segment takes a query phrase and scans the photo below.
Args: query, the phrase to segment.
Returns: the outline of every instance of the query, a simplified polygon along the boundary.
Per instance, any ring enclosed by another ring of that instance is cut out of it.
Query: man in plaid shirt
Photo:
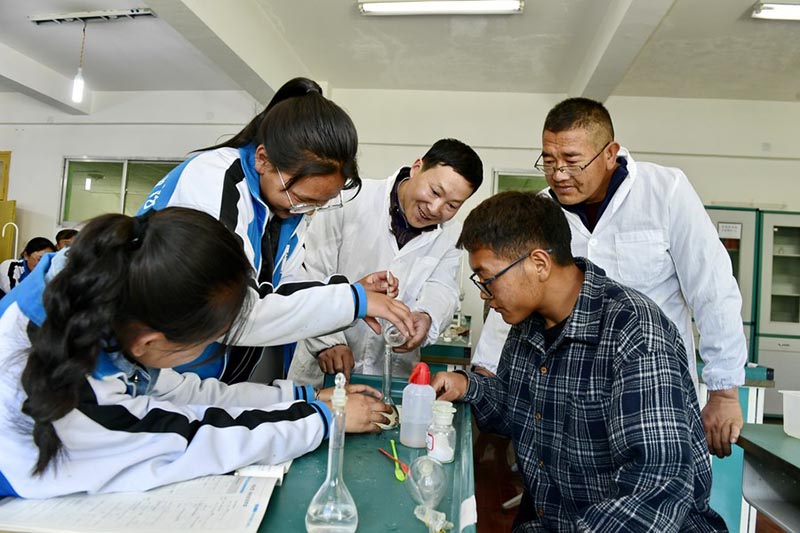
[[[586,259],[571,257],[570,230],[564,214],[555,202],[532,193],[506,192],[484,201],[467,216],[458,244],[469,252],[474,281],[482,295],[512,328],[502,353],[496,378],[472,373],[437,373],[432,384],[442,399],[460,399],[472,405],[481,429],[512,437],[526,489],[514,527],[514,532],[543,531],[727,531],[724,520],[708,506],[711,483],[710,460],[696,395],[680,332],[649,298],[606,277],[604,271]]]

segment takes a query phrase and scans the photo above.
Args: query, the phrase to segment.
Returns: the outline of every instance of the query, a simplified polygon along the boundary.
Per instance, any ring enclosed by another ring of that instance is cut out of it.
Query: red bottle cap
[[[430,370],[427,364],[423,362],[418,362],[415,366],[409,378],[409,383],[421,385],[430,385]]]

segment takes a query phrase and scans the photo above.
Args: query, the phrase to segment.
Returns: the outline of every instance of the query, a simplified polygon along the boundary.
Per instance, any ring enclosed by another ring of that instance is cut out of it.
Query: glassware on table
[[[447,491],[447,477],[445,469],[441,462],[427,455],[422,455],[409,464],[409,472],[404,484],[412,498],[418,505],[415,509],[415,515],[429,527],[429,531],[434,532],[447,525],[445,514],[435,510]]]
[[[356,531],[358,523],[358,513],[353,499],[343,480],[343,465],[345,434],[345,404],[347,400],[345,390],[345,379],[344,374],[338,373],[335,379],[336,387],[332,397],[333,413],[329,444],[327,477],[312,499],[306,514],[305,523],[307,532],[321,532],[334,531],[347,533]]]
[[[391,415],[385,415],[389,422],[386,424],[377,424],[383,429],[394,429],[398,424],[398,413],[394,402],[391,396],[392,370],[392,348],[405,344],[407,337],[393,324],[385,320],[378,320],[381,326],[385,344],[384,365],[384,369],[382,385],[382,401],[387,405],[391,406],[392,410]]]

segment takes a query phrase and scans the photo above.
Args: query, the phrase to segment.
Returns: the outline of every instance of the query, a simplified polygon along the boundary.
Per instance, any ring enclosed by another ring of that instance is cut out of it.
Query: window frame
[[[529,169],[509,168],[494,168],[492,176],[492,195],[502,192],[500,189],[500,181],[501,177],[505,176],[523,178],[540,178],[545,180],[545,188],[547,187],[545,175],[541,172],[534,168]],[[520,190],[518,189],[503,189],[506,190]]]
[[[116,213],[124,213],[127,189],[129,163],[173,163],[177,166],[183,162],[186,158],[174,157],[122,157],[84,156],[64,156],[63,161],[63,167],[60,187],[61,191],[58,212],[56,218],[58,226],[64,228],[71,228],[79,226],[85,220],[66,220],[65,216],[67,189],[69,174],[69,167],[71,162],[80,163],[123,163],[120,190],[120,202]]]

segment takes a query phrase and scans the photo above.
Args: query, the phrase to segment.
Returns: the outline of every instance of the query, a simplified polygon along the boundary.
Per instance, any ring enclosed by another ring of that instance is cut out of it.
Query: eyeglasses
[[[582,173],[589,166],[604,152],[611,142],[610,140],[589,162],[584,165],[568,165],[557,167],[550,165],[542,164],[538,161],[542,160],[543,154],[541,154],[534,165],[536,169],[542,172],[549,177],[554,176],[557,172],[561,172],[570,177],[575,177]]]
[[[488,297],[492,298],[493,294],[489,288],[489,285],[511,269],[513,267],[527,258],[536,250],[534,249],[515,260],[493,276],[483,281],[480,280],[477,273],[472,274],[469,279],[478,287],[480,291]],[[551,248],[542,250],[549,254],[553,252]]]
[[[338,197],[331,200],[325,204],[321,205],[306,203],[295,204],[292,200],[285,182],[279,169],[276,168],[277,171],[290,205],[289,212],[294,215],[306,214],[311,212],[331,210],[341,208],[343,207],[343,196],[341,191],[339,192]]]

